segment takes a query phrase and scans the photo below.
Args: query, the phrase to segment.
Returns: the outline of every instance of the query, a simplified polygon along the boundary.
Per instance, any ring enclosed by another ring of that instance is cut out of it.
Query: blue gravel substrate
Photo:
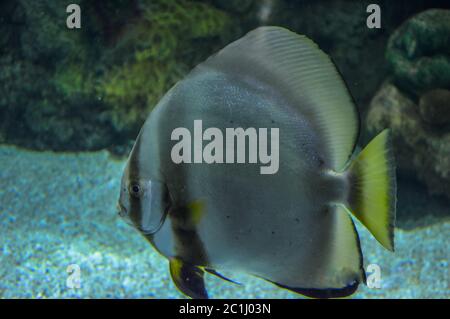
[[[115,208],[120,178],[124,162],[112,159],[106,151],[90,153],[68,153],[34,152],[7,146],[0,146],[0,297],[5,298],[184,298],[175,288],[169,277],[167,261],[156,253],[139,234],[132,229],[116,215]],[[366,264],[377,263],[381,270],[381,289],[361,287],[352,298],[450,298],[449,254],[450,250],[450,221],[446,220],[427,227],[406,231],[396,230],[396,254],[383,250],[365,229],[359,227]],[[245,284],[238,287],[207,274],[207,288],[211,298],[298,298],[299,296],[247,275],[225,273],[230,277]],[[67,268],[71,263],[81,266],[81,288],[67,288],[66,281],[68,277]]]

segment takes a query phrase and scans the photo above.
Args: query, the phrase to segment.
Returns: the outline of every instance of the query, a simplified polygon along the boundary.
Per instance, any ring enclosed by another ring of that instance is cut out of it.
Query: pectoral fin
[[[205,271],[220,278],[224,280],[232,283],[238,285],[242,285],[241,283],[234,281],[224,276],[213,269],[208,268],[204,268]]]
[[[176,287],[183,293],[189,297],[195,299],[207,299],[208,295],[204,283],[204,271],[198,267],[184,262],[178,258],[171,258],[170,261],[170,273],[173,281]]]

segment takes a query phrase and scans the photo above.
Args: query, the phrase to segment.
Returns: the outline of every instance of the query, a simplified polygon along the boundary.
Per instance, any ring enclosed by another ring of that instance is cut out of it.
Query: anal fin
[[[357,289],[359,284],[360,283],[356,280],[341,288],[318,289],[312,288],[297,288],[289,287],[273,282],[272,283],[278,286],[278,287],[293,291],[293,292],[312,298],[326,298],[324,299],[333,298],[341,298],[349,296],[353,294]]]
[[[296,273],[292,274],[291,280],[286,279],[280,283],[280,281],[264,279],[282,288],[312,298],[340,298],[347,297],[355,293],[358,287],[361,282],[365,283],[366,279],[363,264],[363,257],[359,241],[359,237],[352,219],[343,206],[331,206],[330,209],[334,219],[333,226],[330,230],[330,235],[328,240],[329,246],[326,250],[326,255],[324,254],[322,259],[323,265],[319,266],[320,272],[316,273],[308,280],[303,280],[303,283],[299,283]]]
[[[183,262],[180,258],[171,258],[170,261],[170,273],[173,281],[176,287],[184,294],[191,298],[196,299],[208,299],[208,295],[204,283],[204,271],[200,267]]]

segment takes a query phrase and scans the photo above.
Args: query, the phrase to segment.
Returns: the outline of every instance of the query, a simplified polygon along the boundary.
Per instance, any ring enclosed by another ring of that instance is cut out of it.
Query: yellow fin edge
[[[396,211],[396,181],[394,159],[393,152],[391,146],[389,130],[386,129],[374,138],[361,152],[351,164],[348,170],[348,176],[350,184],[350,190],[348,200],[346,207],[372,234],[385,248],[394,251],[394,231]]]

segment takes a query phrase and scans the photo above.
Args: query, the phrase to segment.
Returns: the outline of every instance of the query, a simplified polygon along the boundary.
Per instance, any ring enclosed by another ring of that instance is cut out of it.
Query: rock
[[[450,198],[450,129],[450,10],[430,9],[414,16],[402,24],[390,37],[386,51],[386,58],[392,74],[371,101],[367,117],[368,129],[373,134],[387,127],[391,128],[397,160],[398,170],[418,178],[426,184],[430,193],[435,194],[443,194]]]
[[[431,9],[420,13],[406,21],[404,24],[393,33],[389,40],[386,52],[386,58],[394,76],[394,81],[396,85],[412,94],[419,95],[430,89],[439,88],[450,88],[450,10],[438,9]]]
[[[371,101],[367,118],[367,127],[371,133],[375,134],[386,128],[390,128],[392,135],[397,165],[399,172],[415,176],[426,184],[431,194],[443,194],[450,198],[450,151],[450,130],[437,130],[422,119],[419,106],[409,97],[403,93],[391,82],[385,82]],[[429,102],[439,98],[435,93],[431,93],[433,97],[424,96],[422,105],[435,105]],[[435,118],[437,113],[433,114],[430,118]]]
[[[420,97],[419,108],[420,114],[423,120],[430,124],[439,125],[443,125],[450,124],[450,90],[438,89],[434,89],[436,90],[431,90],[424,94]]]

